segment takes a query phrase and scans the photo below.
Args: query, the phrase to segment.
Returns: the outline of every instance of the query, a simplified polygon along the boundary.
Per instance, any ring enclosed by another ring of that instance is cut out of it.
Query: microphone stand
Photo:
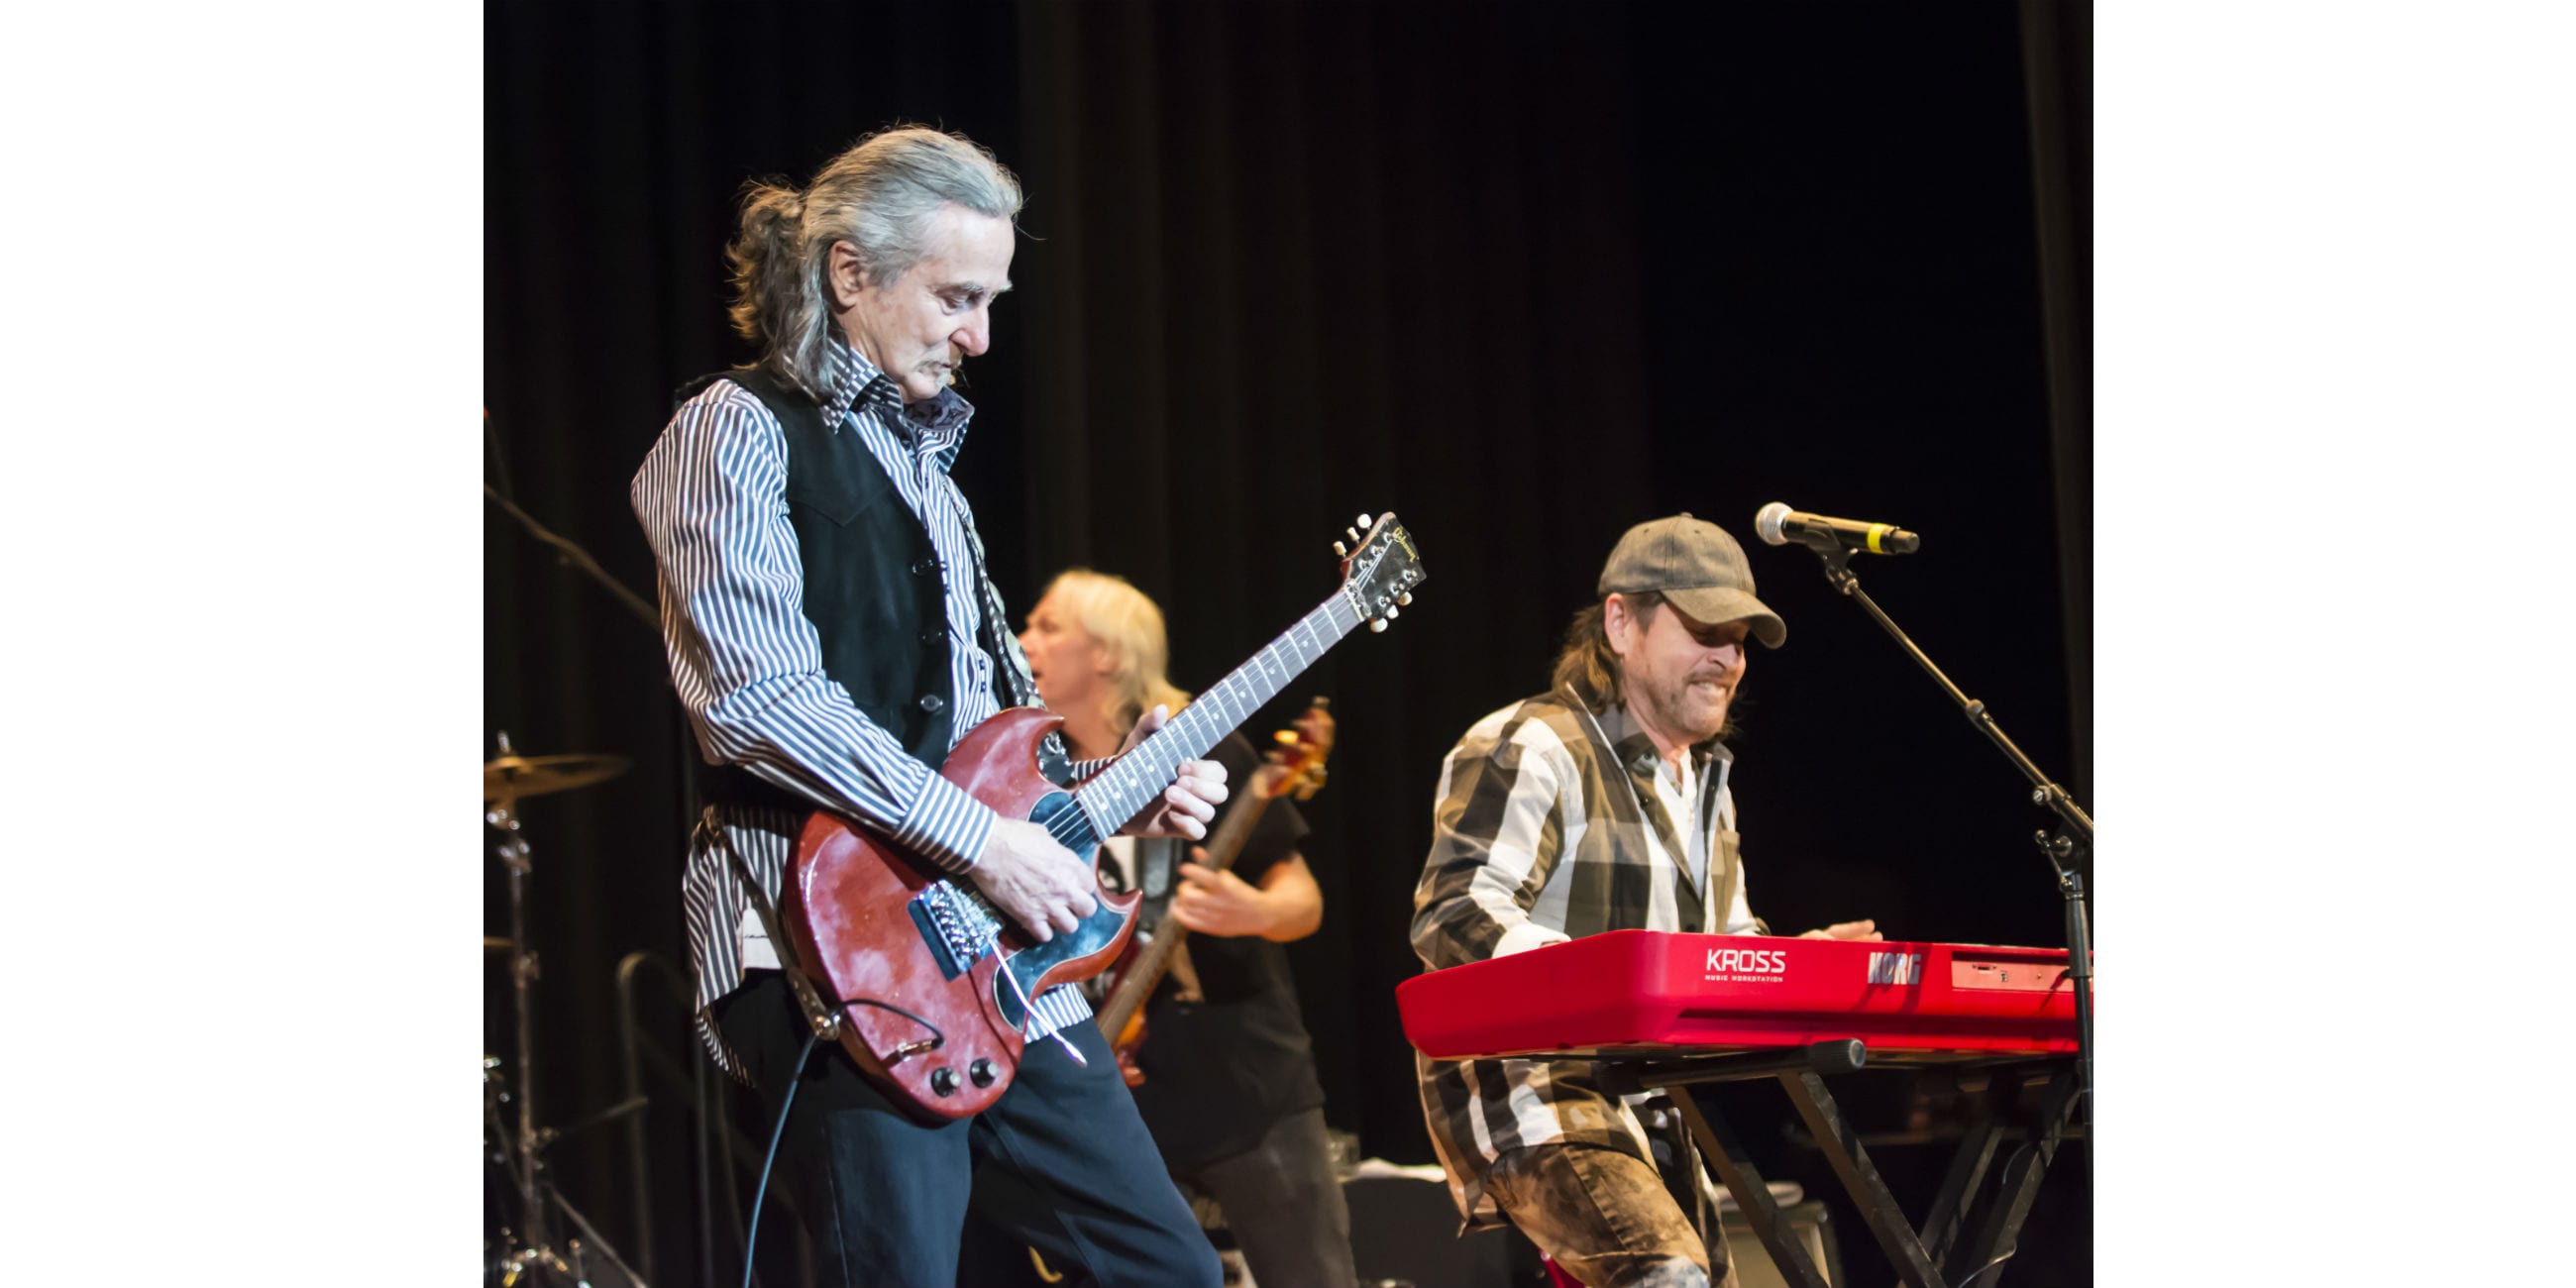
[[[652,606],[603,568],[579,545],[549,530],[489,483],[484,483],[486,498],[500,506],[536,538],[557,550],[560,562],[581,572],[603,587],[658,636],[661,628],[660,619]]]
[[[2091,1093],[2093,1084],[2090,950],[2082,879],[2073,862],[2080,849],[2088,853],[2094,834],[2093,821],[2062,786],[2050,780],[1999,727],[1982,701],[1967,697],[1862,589],[1848,566],[1851,550],[1834,541],[1811,546],[1824,564],[1827,580],[1837,591],[1858,603],[1943,690],[1971,721],[2032,784],[2031,803],[2053,811],[2059,821],[2055,836],[2044,830],[2034,833],[2034,841],[2055,872],[2062,902],[2077,1025],[2079,1095],[2083,1096],[2088,1184],[2091,1170]]]

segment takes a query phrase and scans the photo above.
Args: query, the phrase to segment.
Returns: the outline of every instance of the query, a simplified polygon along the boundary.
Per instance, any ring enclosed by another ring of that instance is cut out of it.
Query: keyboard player
[[[1729,779],[1728,706],[1746,674],[1750,641],[1777,648],[1786,634],[1782,620],[1758,600],[1743,549],[1721,528],[1683,513],[1632,527],[1612,551],[1597,585],[1599,601],[1576,614],[1547,692],[1492,712],[1469,729],[1444,761],[1432,847],[1417,889],[1411,941],[1427,968],[1440,969],[1616,929],[1767,935],[1749,908]],[[1586,1286],[1735,1284],[1722,1239],[1707,1248],[1655,1172],[1644,1132],[1630,1107],[1595,1090],[1591,1064],[1572,1060],[1433,1060],[1416,1055],[1426,1122],[1468,1229],[1512,1223]],[[1870,920],[1805,932],[1807,938],[1881,939]]]

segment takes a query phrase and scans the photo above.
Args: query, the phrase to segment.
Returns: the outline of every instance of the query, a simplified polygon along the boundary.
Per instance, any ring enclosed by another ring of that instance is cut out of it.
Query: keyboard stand
[[[1772,1051],[1670,1058],[1601,1056],[1597,1082],[1608,1095],[1773,1077],[1780,1083],[1903,1283],[1913,1288],[1992,1288],[2061,1142],[2067,1138],[2077,1090],[2077,1063],[2073,1057],[2002,1057],[1988,1066],[1988,1082],[1919,1234],[1904,1215],[1823,1082],[1826,1076],[1858,1070],[1871,1061],[1863,1041],[1843,1040]],[[1783,1277],[1794,1288],[1827,1288],[1827,1281],[1786,1226],[1765,1182],[1731,1128],[1684,1089],[1670,1097],[1701,1152],[1731,1193]],[[2037,1119],[2028,1126],[2033,1142],[2000,1177],[1994,1194],[1976,1200],[2023,1084],[2034,1076],[2048,1079]],[[1881,1058],[1881,1068],[1915,1062]]]

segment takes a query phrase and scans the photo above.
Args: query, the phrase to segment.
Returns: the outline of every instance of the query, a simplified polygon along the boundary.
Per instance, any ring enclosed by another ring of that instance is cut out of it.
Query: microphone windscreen
[[[1756,532],[1765,543],[1777,546],[1786,544],[1789,539],[1783,528],[1784,521],[1793,509],[1785,502],[1774,502],[1765,506],[1756,514]]]

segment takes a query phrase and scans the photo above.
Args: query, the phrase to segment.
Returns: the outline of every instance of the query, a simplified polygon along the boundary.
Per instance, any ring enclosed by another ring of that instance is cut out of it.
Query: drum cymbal
[[[487,762],[483,768],[485,802],[551,793],[595,784],[624,773],[631,765],[625,757],[581,754],[529,757],[508,754]]]

